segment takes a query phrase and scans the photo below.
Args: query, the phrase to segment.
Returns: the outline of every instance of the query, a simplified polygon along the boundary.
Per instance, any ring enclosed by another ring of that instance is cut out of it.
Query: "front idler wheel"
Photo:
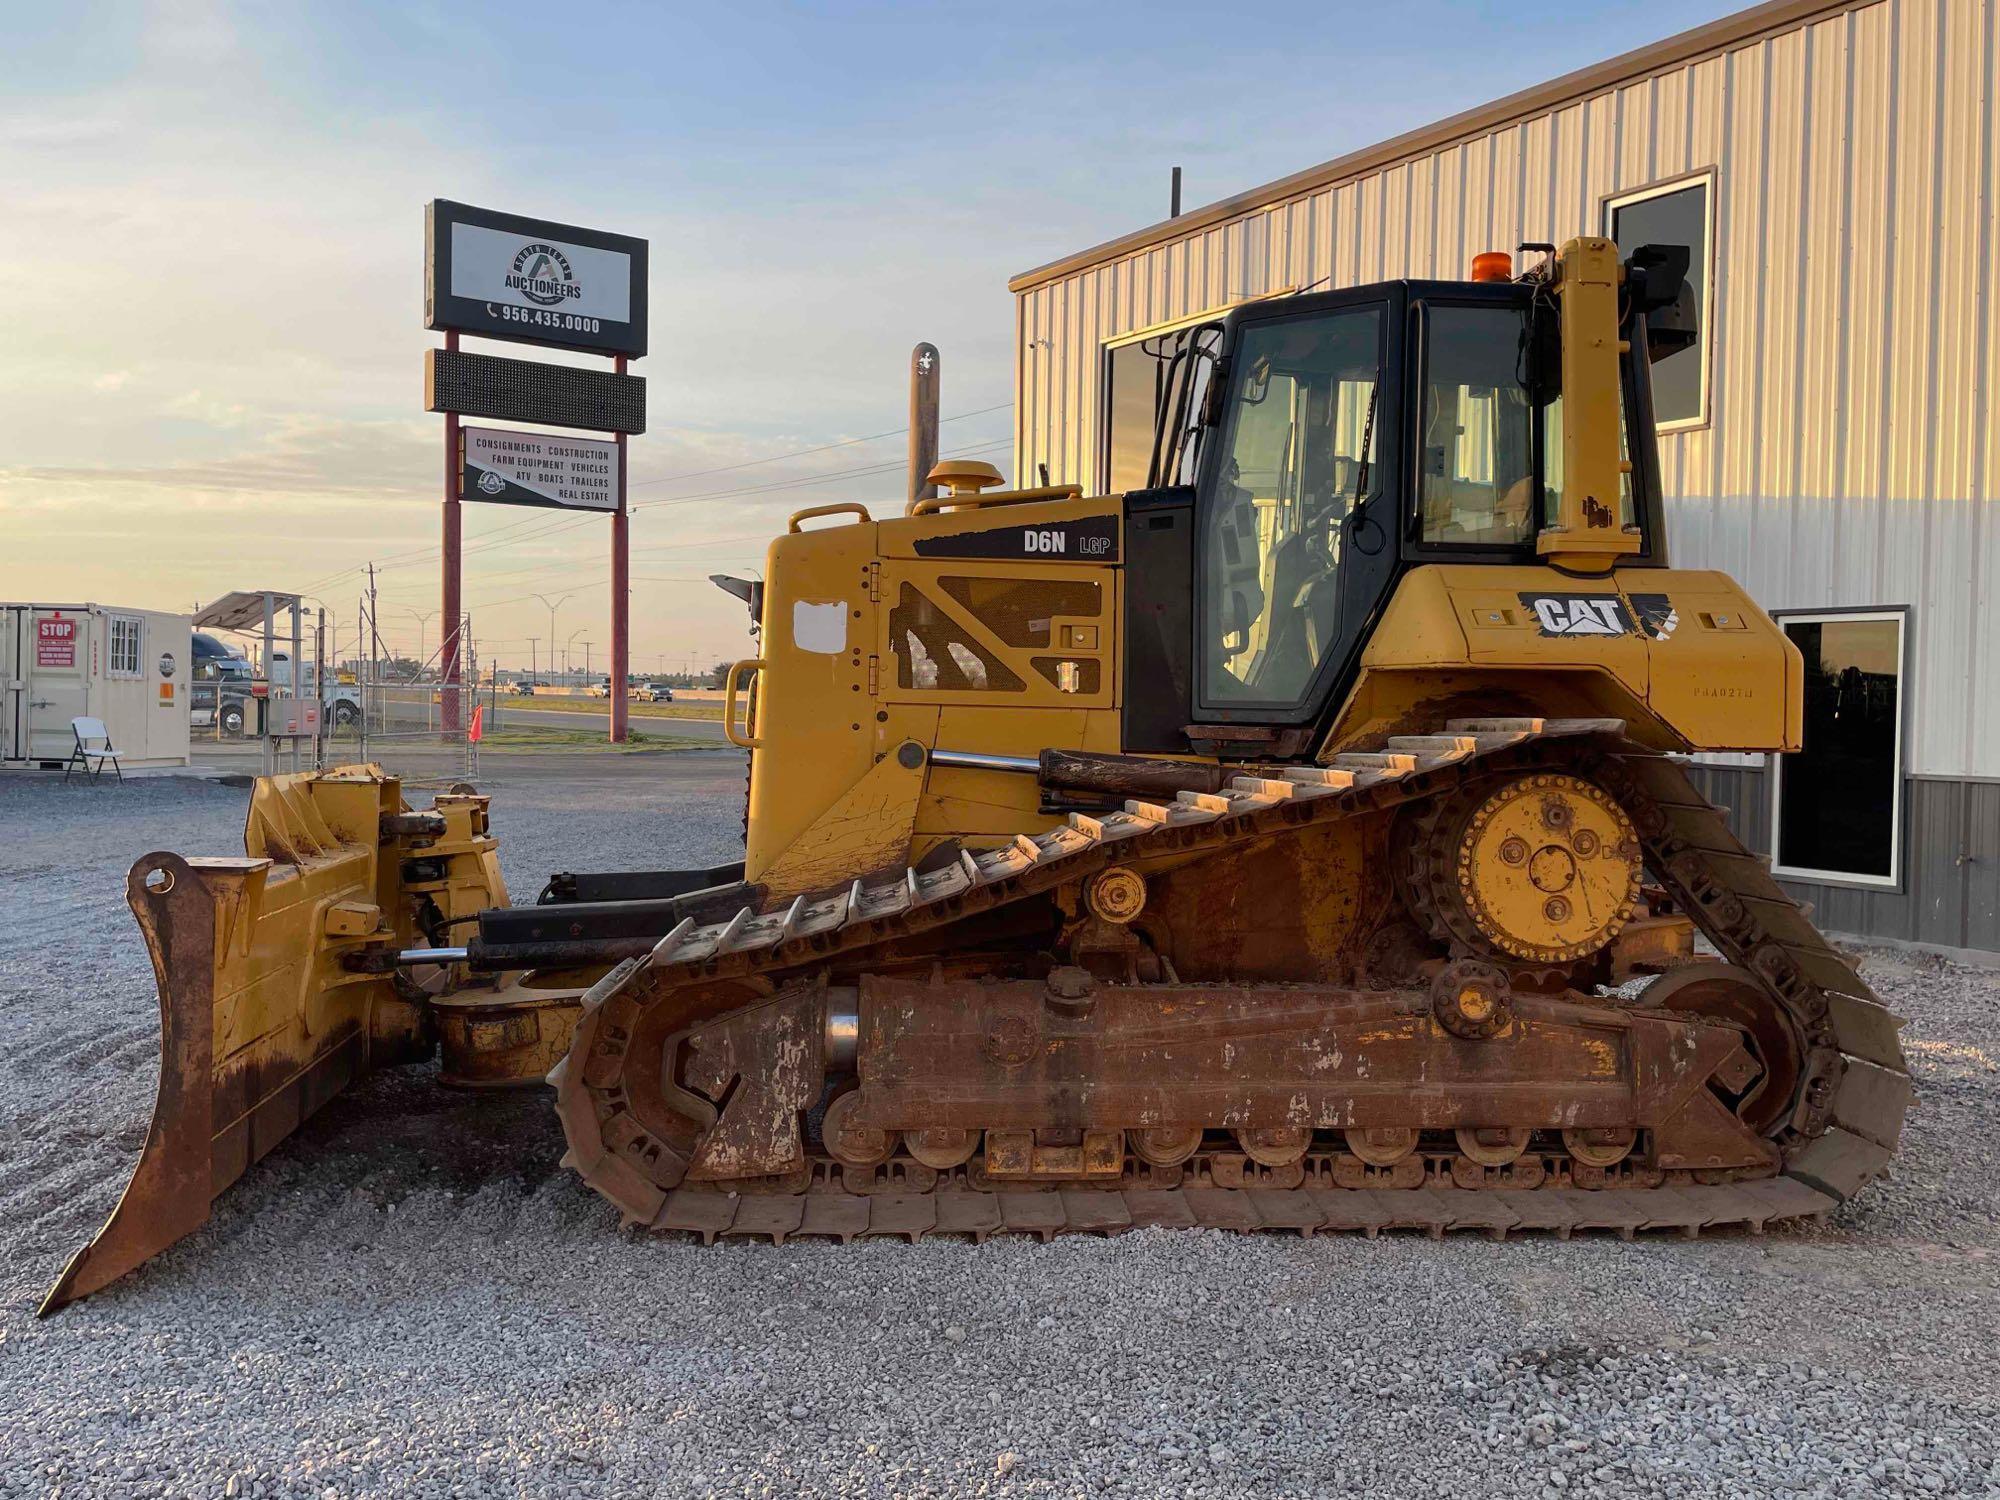
[[[1655,979],[1641,993],[1639,1003],[1676,1013],[1719,1020],[1740,1027],[1760,1071],[1733,1099],[1734,1111],[1747,1127],[1769,1138],[1791,1119],[1805,1066],[1805,1047],[1787,1010],[1751,972],[1736,965],[1714,962],[1681,967]]]

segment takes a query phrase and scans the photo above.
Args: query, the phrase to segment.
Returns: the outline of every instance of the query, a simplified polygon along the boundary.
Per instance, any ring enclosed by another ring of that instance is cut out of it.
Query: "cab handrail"
[[[855,514],[865,523],[872,522],[872,517],[864,505],[856,502],[840,502],[806,508],[792,514],[788,521],[788,533],[798,533],[802,531],[802,522],[810,519],[837,514]]]
[[[950,509],[1010,505],[1062,499],[1082,499],[1084,492],[1080,485],[1067,484],[1017,490],[999,491],[989,494],[959,493],[926,498],[912,502],[905,513],[911,517],[935,514]]]

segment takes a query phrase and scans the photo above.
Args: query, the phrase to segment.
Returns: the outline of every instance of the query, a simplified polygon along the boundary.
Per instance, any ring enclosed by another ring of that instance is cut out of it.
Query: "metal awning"
[[[194,627],[230,630],[244,630],[262,627],[266,617],[266,600],[272,613],[299,605],[302,595],[277,591],[231,591],[196,613],[193,621]]]

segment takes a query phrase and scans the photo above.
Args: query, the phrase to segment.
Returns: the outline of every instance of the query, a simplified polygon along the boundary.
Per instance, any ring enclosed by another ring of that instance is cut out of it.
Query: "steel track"
[[[1338,755],[1330,766],[1241,775],[1221,794],[1182,792],[1172,804],[1142,802],[964,858],[942,870],[853,884],[845,893],[701,925],[685,920],[646,957],[618,965],[588,994],[570,1056],[550,1074],[570,1150],[564,1159],[637,1224],[716,1237],[883,1236],[1104,1233],[1141,1225],[1319,1232],[1423,1231],[1681,1233],[1826,1214],[1874,1179],[1896,1149],[1911,1090],[1897,1035],[1900,1025],[1692,786],[1678,764],[1625,740],[1618,720],[1452,720],[1441,735],[1394,737],[1380,753]],[[1780,1133],[1784,1168],[1766,1180],[1701,1182],[1695,1174],[1610,1174],[1599,1187],[1577,1186],[1559,1169],[1537,1187],[1463,1186],[1435,1160],[1415,1186],[1065,1187],[976,1192],[950,1176],[931,1192],[732,1192],[679,1185],[687,1157],[639,1123],[624,1085],[625,1047],[642,1020],[691,1030],[840,960],[865,967],[867,951],[1079,879],[1131,855],[1220,852],[1241,842],[1448,794],[1472,775],[1552,766],[1594,778],[1620,799],[1643,841],[1648,866],[1725,957],[1760,978],[1803,1036],[1809,1055],[1791,1120]]]

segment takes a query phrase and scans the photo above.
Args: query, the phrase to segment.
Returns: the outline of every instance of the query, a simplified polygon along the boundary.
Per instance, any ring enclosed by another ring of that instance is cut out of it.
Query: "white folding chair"
[[[122,783],[122,767],[105,725],[101,719],[79,716],[70,720],[75,742],[71,757],[65,766],[65,783],[69,781],[73,770],[79,767],[86,769],[93,780],[101,778],[102,767],[107,761],[112,765],[118,780]]]

